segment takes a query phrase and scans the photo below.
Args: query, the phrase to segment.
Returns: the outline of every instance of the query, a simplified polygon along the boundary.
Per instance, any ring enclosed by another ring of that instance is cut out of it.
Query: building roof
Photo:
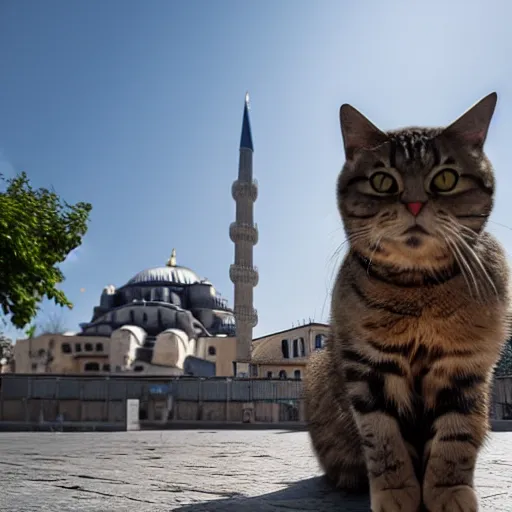
[[[281,335],[293,331],[307,327],[311,327],[315,326],[320,327],[324,327],[328,328],[329,324],[318,322],[310,322],[306,324],[293,327],[280,331],[268,334],[254,339],[253,342],[258,342],[271,337]]]

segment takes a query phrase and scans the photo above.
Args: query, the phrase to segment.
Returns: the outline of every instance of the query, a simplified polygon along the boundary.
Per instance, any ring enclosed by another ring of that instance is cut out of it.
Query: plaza
[[[106,512],[161,512],[173,510],[184,512],[236,512],[321,511],[367,512],[369,508],[367,498],[347,497],[329,487],[323,479],[310,447],[307,433],[282,430],[204,430],[159,431],[100,433],[0,433],[0,464],[3,483],[0,495],[0,509],[4,512],[70,512],[76,510]],[[493,432],[480,458],[476,478],[482,511],[507,512],[512,511],[512,433]]]

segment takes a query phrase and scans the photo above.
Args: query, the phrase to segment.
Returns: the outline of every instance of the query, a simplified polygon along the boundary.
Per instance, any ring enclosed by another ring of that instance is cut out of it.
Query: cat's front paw
[[[424,487],[424,503],[429,512],[442,512],[446,511],[453,512],[478,512],[478,503],[476,493],[472,487],[465,485],[459,485],[448,487]]]
[[[371,492],[371,512],[419,512],[421,504],[421,490],[419,485],[412,483],[399,488],[389,488]]]

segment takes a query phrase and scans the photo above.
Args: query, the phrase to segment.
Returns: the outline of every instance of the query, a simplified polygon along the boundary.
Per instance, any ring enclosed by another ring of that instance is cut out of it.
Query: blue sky
[[[261,237],[254,256],[261,276],[254,298],[260,319],[255,336],[287,328],[300,319],[327,319],[330,285],[341,256],[332,257],[344,237],[335,204],[335,179],[344,160],[337,112],[341,103],[350,102],[384,129],[413,124],[437,125],[449,123],[482,96],[496,89],[500,99],[486,148],[495,165],[498,182],[497,202],[490,228],[512,252],[510,149],[509,138],[512,119],[512,42],[510,31],[512,5],[506,0],[459,0],[412,3],[404,0],[359,2],[319,0],[202,1],[62,0],[0,0],[0,172],[11,175],[24,169],[36,186],[52,186],[68,202],[90,201],[94,207],[84,244],[63,267],[66,277],[63,288],[76,307],[61,314],[66,327],[75,330],[79,322],[88,321],[105,284],[120,286],[141,269],[164,264],[175,246],[179,262],[211,280],[232,303],[232,286],[227,272],[234,255],[227,228],[234,218],[234,204],[229,190],[237,174],[239,141],[244,93],[250,90],[255,173],[259,183],[259,197],[254,210]],[[47,303],[41,313],[43,319],[55,313]]]

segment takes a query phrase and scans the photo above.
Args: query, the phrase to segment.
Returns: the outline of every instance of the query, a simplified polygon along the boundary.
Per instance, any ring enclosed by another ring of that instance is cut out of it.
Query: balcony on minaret
[[[256,245],[258,241],[258,233],[257,224],[253,225],[245,223],[240,223],[234,222],[230,224],[229,232],[231,240],[235,243],[244,241]]]
[[[257,200],[258,194],[258,184],[257,180],[252,180],[252,182],[246,182],[238,180],[235,180],[232,185],[232,196],[235,201],[242,199],[249,199],[253,203]]]
[[[258,322],[258,317],[257,310],[249,306],[243,305],[235,306],[234,311],[235,317],[237,322],[249,324],[251,327],[255,327]]]
[[[259,280],[259,276],[257,267],[253,267],[241,265],[233,264],[230,266],[229,273],[231,281],[235,284],[239,283],[248,284],[253,287],[257,286]]]

